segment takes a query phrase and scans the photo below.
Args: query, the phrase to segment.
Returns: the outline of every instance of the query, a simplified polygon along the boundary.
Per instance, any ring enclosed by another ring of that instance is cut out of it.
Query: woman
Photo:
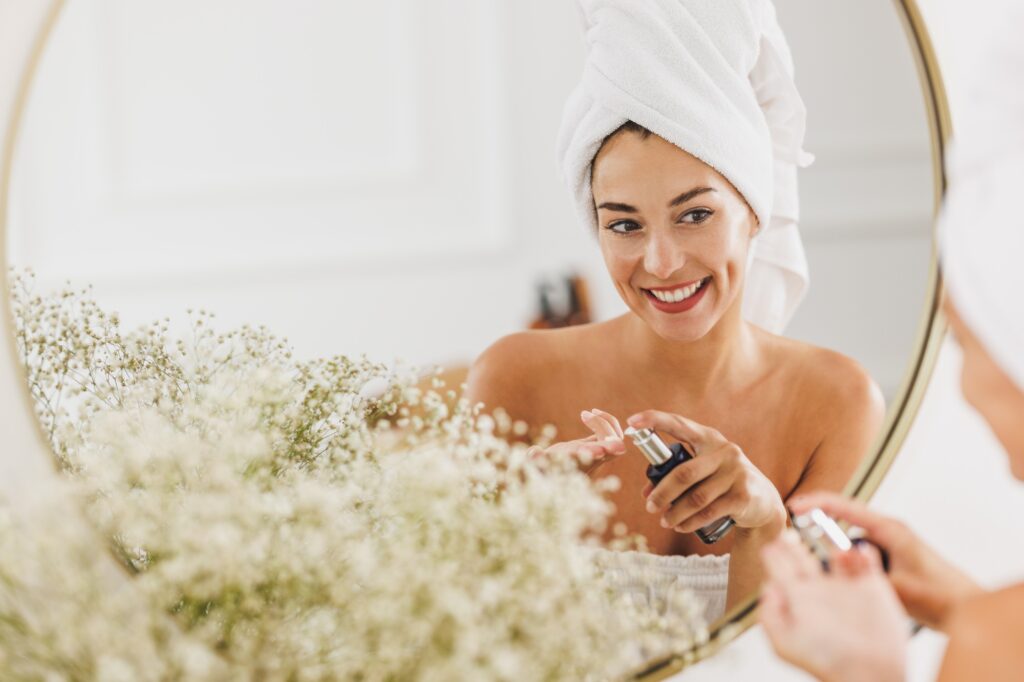
[[[1020,634],[1024,629],[1024,583],[988,593],[924,544],[908,527],[833,493],[814,493],[791,500],[790,507],[799,514],[817,506],[832,516],[865,529],[868,538],[888,552],[890,565],[889,579],[882,570],[876,552],[851,552],[834,557],[835,569],[828,575],[793,537],[782,538],[763,550],[769,576],[761,604],[761,620],[778,655],[824,680],[903,680],[908,634],[906,616],[949,635],[950,642],[939,680],[1019,680],[1024,674],[1024,649],[1020,645]],[[1012,474],[1024,481],[1024,427],[1018,415],[1024,414],[1024,389],[1009,378],[948,301],[945,307],[953,333],[963,350],[962,382],[965,398],[986,419],[1009,454]]]
[[[988,593],[928,548],[905,525],[869,511],[862,505],[828,494],[791,500],[795,512],[818,506],[835,517],[863,527],[871,539],[890,554],[890,572],[887,579],[874,553],[850,552],[834,557],[835,570],[827,575],[792,538],[773,543],[763,552],[770,577],[763,594],[761,619],[777,653],[823,680],[903,680],[907,638],[906,615],[950,635],[939,680],[1018,680],[1024,678],[1024,647],[1020,646],[1024,622],[1024,583]],[[1024,178],[1024,95],[1015,84],[1024,65],[1024,46],[1018,36],[1024,21],[1024,4],[1006,3],[1001,14],[991,14],[992,26],[966,93],[973,109],[960,113],[956,153],[950,158],[951,184],[943,215],[941,252],[948,293],[944,306],[953,335],[962,349],[961,388],[968,403],[980,413],[1006,451],[1013,477],[1024,481],[1024,318],[1021,312],[1019,256],[1024,250],[1024,222],[1020,218],[1019,194]]]
[[[583,219],[595,233],[611,279],[630,312],[607,322],[552,331],[519,333],[499,340],[473,364],[467,396],[536,426],[552,423],[563,441],[552,449],[580,456],[595,476],[616,475],[623,485],[613,496],[617,520],[644,537],[654,555],[623,555],[618,570],[638,580],[641,592],[655,579],[706,590],[712,618],[760,584],[759,550],[786,526],[785,499],[795,492],[842,488],[870,446],[885,411],[879,391],[864,370],[846,356],[781,337],[749,321],[779,327],[799,299],[803,260],[795,222],[795,170],[802,161],[803,109],[787,69],[788,55],[769,2],[683,2],[583,1],[590,51],[583,83],[567,104],[561,144],[563,163]],[[619,416],[635,427],[652,426],[666,437],[686,442],[697,456],[650,491],[643,458],[623,444]],[[732,516],[737,527],[718,544],[704,546],[692,531],[724,516]],[[706,24],[731,30],[705,31]]]

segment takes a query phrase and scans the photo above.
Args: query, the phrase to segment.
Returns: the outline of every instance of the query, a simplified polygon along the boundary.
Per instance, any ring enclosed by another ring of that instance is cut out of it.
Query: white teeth
[[[689,286],[680,288],[675,290],[668,291],[648,290],[657,298],[663,302],[670,303],[679,302],[688,298],[695,294],[703,281],[703,279]]]

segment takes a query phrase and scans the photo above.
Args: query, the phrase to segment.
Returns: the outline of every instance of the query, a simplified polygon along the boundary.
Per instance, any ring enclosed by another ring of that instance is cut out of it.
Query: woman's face
[[[954,335],[962,350],[961,388],[965,398],[983,417],[1008,454],[1011,471],[1017,479],[1024,480],[1024,418],[1024,394],[993,360],[979,340],[960,318],[952,304],[947,299],[944,307]]]
[[[610,138],[595,157],[592,175],[592,192],[597,210],[600,248],[613,282],[627,306],[663,338],[680,341],[693,341],[707,334],[740,297],[750,239],[757,230],[757,219],[745,201],[726,179],[708,165],[654,134],[645,138],[633,131],[621,131]]]

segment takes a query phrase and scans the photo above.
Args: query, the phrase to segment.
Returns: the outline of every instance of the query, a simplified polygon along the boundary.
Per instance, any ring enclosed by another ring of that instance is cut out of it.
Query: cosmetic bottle
[[[653,429],[639,429],[627,428],[625,434],[630,436],[637,447],[650,463],[646,473],[647,477],[655,486],[677,466],[693,457],[681,442],[668,446]],[[713,544],[723,537],[734,524],[733,518],[725,517],[697,530],[696,535],[706,544]]]
[[[803,514],[796,514],[789,510],[792,525],[804,543],[818,559],[826,571],[829,567],[829,559],[834,553],[848,551],[857,545],[864,543],[871,544],[879,553],[883,569],[888,573],[889,567],[889,558],[884,549],[864,538],[844,531],[829,515],[819,508],[813,508]]]

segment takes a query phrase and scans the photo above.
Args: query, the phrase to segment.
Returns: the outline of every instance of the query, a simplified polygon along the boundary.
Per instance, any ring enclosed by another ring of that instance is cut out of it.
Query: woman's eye
[[[634,221],[626,220],[620,220],[609,224],[606,229],[618,234],[625,234],[634,232],[640,229],[640,225]]]
[[[699,208],[686,212],[681,216],[680,221],[685,223],[698,224],[703,222],[709,218],[713,213],[711,210],[703,208]]]

